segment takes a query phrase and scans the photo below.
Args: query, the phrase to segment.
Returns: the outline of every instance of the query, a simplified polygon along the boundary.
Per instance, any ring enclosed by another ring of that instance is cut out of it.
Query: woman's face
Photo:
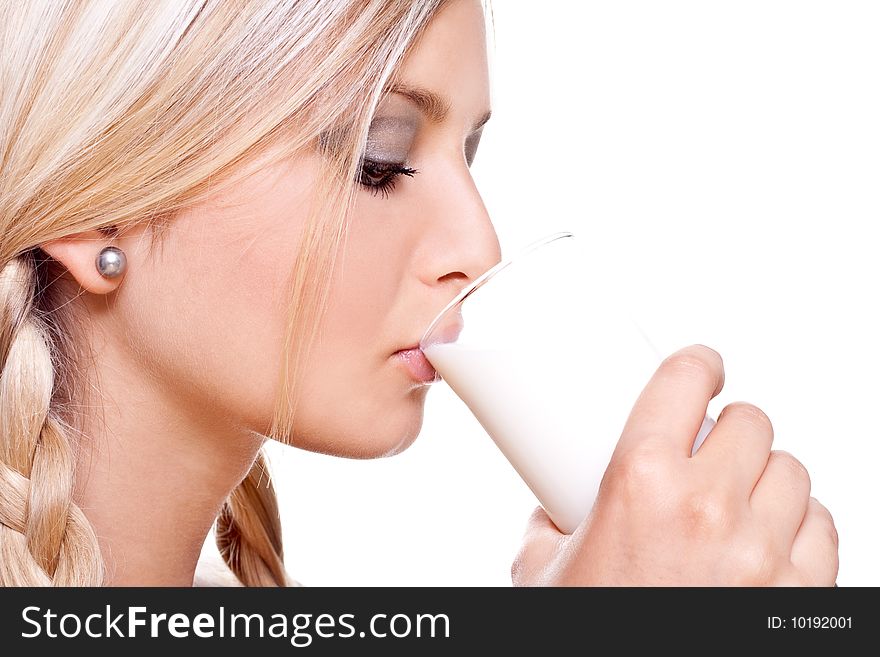
[[[397,452],[411,443],[421,428],[427,385],[418,383],[395,352],[416,345],[428,323],[461,288],[501,259],[498,240],[469,171],[480,137],[479,125],[491,108],[483,15],[479,0],[453,0],[434,19],[403,63],[400,82],[446,100],[446,116],[429,116],[416,100],[402,93],[390,93],[380,105],[370,131],[366,160],[415,168],[415,175],[398,175],[392,190],[359,188],[345,248],[340,251],[330,290],[330,303],[317,340],[303,372],[301,397],[290,442],[306,449],[356,457],[373,457]],[[115,335],[128,338],[117,346],[168,387],[170,399],[209,420],[221,417],[259,432],[267,431],[274,408],[286,317],[284,293],[309,207],[309,190],[318,171],[316,156],[304,156],[272,167],[176,218],[160,248],[148,252],[129,235],[121,245],[129,255],[129,270],[118,294]],[[375,168],[361,180],[380,184],[386,176]]]

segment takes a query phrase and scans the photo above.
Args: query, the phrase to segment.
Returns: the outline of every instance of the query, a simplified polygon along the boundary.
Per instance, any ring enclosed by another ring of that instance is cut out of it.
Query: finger
[[[747,497],[751,495],[768,462],[774,433],[770,419],[760,408],[745,402],[734,402],[724,407],[714,427],[705,441],[693,458],[698,462],[705,462],[733,485],[743,490]]]
[[[810,497],[806,514],[793,543],[791,553],[791,563],[812,586],[831,586],[835,584],[839,566],[839,557],[838,553],[839,539],[831,514],[816,498]]]
[[[690,458],[695,438],[704,419],[709,401],[721,391],[724,381],[723,361],[717,352],[703,345],[692,345],[676,352],[663,361],[644,389],[633,407],[618,443],[615,455],[623,453],[647,440],[659,440],[663,447]]]
[[[512,581],[514,585],[532,585],[537,582],[539,574],[552,559],[566,535],[560,532],[541,506],[534,510],[529,518],[524,535],[523,542],[515,558],[511,568]]]
[[[789,551],[806,513],[810,497],[810,479],[806,468],[788,452],[773,449],[770,454],[765,468],[750,497],[750,504],[753,514],[771,533],[779,549]]]

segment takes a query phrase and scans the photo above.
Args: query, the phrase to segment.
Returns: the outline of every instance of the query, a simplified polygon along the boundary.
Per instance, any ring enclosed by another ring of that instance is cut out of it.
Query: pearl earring
[[[126,266],[126,256],[122,250],[113,246],[108,246],[101,250],[96,259],[96,268],[103,277],[110,279],[116,278],[123,274]]]

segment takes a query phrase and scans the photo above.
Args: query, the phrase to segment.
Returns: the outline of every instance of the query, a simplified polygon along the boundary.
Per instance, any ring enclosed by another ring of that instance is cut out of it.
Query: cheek
[[[290,266],[262,245],[242,242],[193,244],[184,238],[167,248],[159,265],[161,272],[152,277],[150,290],[139,295],[143,301],[135,315],[143,340],[153,347],[145,351],[151,361],[149,365],[189,403],[220,413],[259,431],[269,421],[274,405],[285,321],[284,308],[278,299],[283,278]]]
[[[287,188],[284,194],[263,190],[261,204],[238,205],[227,211],[215,208],[196,209],[180,215],[158,249],[142,265],[140,280],[129,281],[131,335],[144,344],[134,350],[151,370],[174,390],[175,398],[192,407],[263,433],[268,430],[277,397],[282,348],[287,318],[285,286],[293,266],[305,214],[294,210],[297,190]]]
[[[391,356],[411,333],[412,327],[401,324],[400,309],[411,253],[404,228],[392,225],[389,216],[361,211],[355,215],[345,250],[338,260],[332,278],[328,307],[320,328],[320,338],[305,366],[298,420],[291,442],[305,449],[361,458],[381,456],[402,449],[416,437],[421,427],[426,388],[414,388],[413,382]],[[368,229],[377,225],[384,227],[381,233]]]
[[[412,202],[393,202],[360,190],[349,227],[345,248],[341,250],[332,276],[327,313],[321,328],[326,343],[352,357],[354,362],[368,360],[371,366],[383,363],[391,352],[405,345],[400,344],[412,331],[412,327],[400,325],[399,304],[414,301],[403,298],[408,290],[412,295],[412,281],[406,281],[412,270],[412,252],[421,236],[419,228],[412,218]]]
[[[353,216],[345,248],[340,251],[331,279],[326,312],[320,327],[321,342],[319,346],[322,361],[316,375],[320,376],[322,371],[339,379],[347,378],[353,389],[363,392],[363,388],[374,384],[377,375],[387,369],[388,358],[399,346],[401,328],[392,325],[407,267],[409,250],[394,216],[387,212],[383,215],[370,198],[365,204],[361,194],[359,206]]]

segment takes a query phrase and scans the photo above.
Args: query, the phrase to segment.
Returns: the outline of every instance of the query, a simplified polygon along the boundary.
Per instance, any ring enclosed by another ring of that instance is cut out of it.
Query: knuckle
[[[545,559],[542,555],[541,546],[532,546],[530,541],[526,541],[520,548],[511,563],[510,570],[510,575],[512,584],[519,587],[536,585],[541,581],[542,575],[546,565]]]
[[[765,585],[770,583],[773,579],[775,569],[774,564],[774,556],[767,543],[759,541],[754,541],[741,544],[733,551],[732,560],[737,571],[735,577],[739,583],[749,585]]]
[[[729,403],[722,411],[726,417],[733,417],[739,421],[750,425],[760,430],[773,434],[773,427],[772,422],[767,414],[756,405],[743,401]]]
[[[720,354],[714,350],[703,345],[691,345],[672,354],[663,361],[662,365],[676,374],[694,375],[707,377],[714,377],[719,372],[723,370],[723,364]]]
[[[833,548],[830,552],[829,559],[831,567],[832,577],[831,576],[832,583],[836,582],[837,576],[839,572],[840,561],[838,545],[835,544]],[[835,537],[836,535],[836,529],[835,531]]]
[[[510,574],[512,583],[517,586],[522,585],[527,582],[527,578],[529,570],[528,565],[530,562],[530,541],[527,540],[522,543],[513,560],[510,567]]]
[[[782,450],[772,450],[769,458],[778,466],[781,466],[789,479],[798,484],[809,489],[811,485],[809,472],[803,464],[789,452]]]
[[[533,509],[528,518],[525,531],[526,535],[532,533],[542,523],[544,514],[545,512],[541,506],[538,506]]]
[[[609,468],[608,474],[609,484],[616,489],[625,491],[631,497],[636,497],[640,499],[650,492],[664,486],[668,478],[666,461],[657,452],[649,448],[641,446],[630,450],[615,461]]]
[[[835,549],[839,548],[839,535],[832,515],[828,509],[814,497],[810,497],[810,504],[814,512],[818,514],[824,521],[828,534]]]
[[[521,549],[515,557],[511,564],[510,573],[511,580],[514,585],[519,585],[522,581],[522,575],[524,571],[524,557]]]
[[[701,490],[687,493],[679,498],[677,504],[677,514],[685,529],[692,535],[715,535],[729,527],[732,519],[730,507],[724,496],[713,490]]]

